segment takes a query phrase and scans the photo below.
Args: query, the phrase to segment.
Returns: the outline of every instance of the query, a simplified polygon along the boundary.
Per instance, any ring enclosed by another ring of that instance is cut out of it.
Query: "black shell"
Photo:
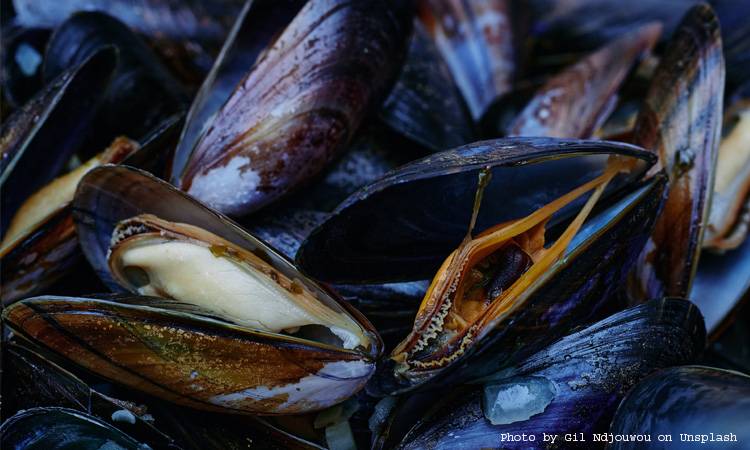
[[[22,411],[5,421],[0,429],[2,447],[7,450],[52,450],[74,448],[84,450],[96,450],[107,447],[130,450],[145,450],[146,446],[108,424],[94,417],[76,410],[61,408],[35,408]]]
[[[701,366],[686,366],[663,370],[643,380],[629,392],[620,405],[610,427],[610,433],[624,435],[639,434],[651,436],[651,443],[638,443],[638,449],[674,449],[676,445],[695,446],[705,449],[743,449],[750,440],[750,429],[747,425],[750,414],[750,377],[742,373]],[[683,441],[683,434],[708,436],[709,431],[714,439],[728,437],[736,440],[700,442],[701,437],[697,436],[698,442]],[[631,442],[615,442],[607,448],[615,450],[633,448]],[[655,437],[671,433],[674,442],[660,442]]]
[[[432,155],[399,168],[356,192],[339,205],[328,220],[316,229],[301,246],[296,258],[299,267],[315,278],[330,282],[347,283],[382,282],[431,278],[442,261],[461,241],[467,233],[480,168],[492,167],[492,178],[485,191],[475,230],[479,232],[498,223],[527,215],[552,200],[601,174],[610,155],[618,154],[643,161],[631,175],[617,177],[607,189],[612,193],[639,176],[654,162],[654,156],[637,147],[622,143],[541,138],[515,138],[479,142]],[[552,222],[565,220],[570,213],[579,209],[584,200],[580,199],[564,209]]]
[[[117,58],[113,48],[104,48],[96,52],[80,63],[65,71],[48,83],[47,87],[4,122],[0,139],[0,189],[2,193],[2,222],[4,230],[12,216],[25,199],[58,175],[61,170],[75,152],[79,149],[85,135],[84,130],[90,127],[100,101],[100,93],[105,87],[114,69]]]
[[[407,363],[395,363],[392,358],[383,363],[370,386],[370,391],[377,393],[395,393],[418,389],[432,389],[473,380],[514,364],[576,328],[599,320],[609,311],[615,310],[618,292],[646,241],[662,203],[666,182],[665,177],[659,176],[638,186],[629,194],[589,219],[575,237],[561,260],[552,266],[514,300],[510,308],[484,325],[477,333],[477,337],[465,342],[467,347],[453,359],[436,367],[421,368]]]
[[[545,449],[549,443],[542,442],[542,433],[561,435],[556,442],[565,448],[576,444],[562,442],[564,433],[584,433],[586,448],[592,448],[590,432],[604,432],[619,402],[629,389],[642,378],[657,369],[692,362],[700,355],[705,344],[705,329],[699,311],[690,302],[680,299],[664,299],[651,301],[618,313],[557,341],[543,350],[486,380],[488,384],[499,383],[511,386],[515,383],[522,385],[530,376],[552,383],[557,390],[554,396],[541,412],[524,420],[493,426],[482,412],[482,388],[472,387],[449,394],[441,400],[411,428],[399,447],[404,449],[507,448]],[[502,433],[536,434],[536,442],[502,442]]]
[[[107,89],[102,92],[102,107],[93,125],[93,132],[87,145],[97,151],[107,145],[116,136],[125,135],[132,139],[141,140],[167,118],[187,109],[188,97],[182,86],[169,72],[149,47],[120,21],[103,13],[95,12],[77,13],[59,26],[51,37],[46,50],[43,73],[46,80],[51,79],[66,68],[87,58],[93,53],[104,47],[115,47],[118,52],[118,63]]]
[[[427,34],[422,23],[416,20],[407,56],[396,83],[381,108],[379,115],[388,126],[430,151],[441,151],[471,142],[475,133],[473,121],[447,67],[434,43]]]

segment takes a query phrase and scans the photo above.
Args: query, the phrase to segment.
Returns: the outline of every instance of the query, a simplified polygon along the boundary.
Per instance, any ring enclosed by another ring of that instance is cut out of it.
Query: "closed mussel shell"
[[[551,444],[542,440],[542,434],[557,435],[556,444],[564,448],[593,448],[604,446],[592,441],[592,434],[605,432],[618,404],[632,386],[647,375],[661,368],[694,362],[705,346],[705,330],[700,312],[690,302],[680,299],[665,299],[652,301],[620,312],[561,339],[515,365],[487,379],[483,387],[468,387],[444,399],[417,420],[398,447],[406,449],[493,448],[545,449]],[[574,433],[582,433],[586,442],[561,442],[564,435],[579,436]],[[504,436],[522,436],[534,436],[535,440],[515,441]],[[661,403],[658,396],[634,396],[634,398]],[[705,414],[712,414],[715,410],[707,408]]]
[[[429,34],[435,42],[449,68],[475,122],[491,121],[492,111],[502,97],[512,90],[514,80],[518,67],[518,47],[520,43],[517,29],[522,21],[518,18],[519,9],[513,2],[506,0],[488,0],[474,1],[452,0],[419,0],[419,16]]]
[[[269,275],[269,280],[292,279],[292,297],[314,300],[312,311],[323,311],[342,322],[358,341],[344,343],[307,334],[296,337],[293,329],[287,334],[234,322],[234,316],[213,311],[210,305],[197,306],[172,300],[141,297],[132,295],[112,300],[105,297],[88,298],[40,297],[20,301],[5,310],[6,321],[21,334],[89,369],[112,380],[179,403],[201,408],[237,412],[268,414],[304,412],[324,408],[345,399],[361,388],[374,370],[374,360],[381,348],[379,337],[363,317],[297,271],[294,266],[265,244],[246,233],[235,224],[164,182],[144,172],[124,166],[103,166],[88,173],[79,184],[73,207],[78,235],[85,255],[104,282],[114,290],[140,292],[138,286],[126,285],[110,272],[110,245],[115,228],[121,221],[139,216],[157,218],[162,222],[212,235],[217,243],[206,261],[194,260],[177,267],[178,274],[200,264],[218,264],[244,252],[254,255],[276,276]],[[225,293],[208,300],[217,305],[227,301]],[[254,292],[249,292],[248,301],[253,301]],[[202,293],[204,286],[195,286]]]
[[[223,105],[205,127],[195,146],[180,148],[175,157],[172,180],[177,186],[219,211],[234,215],[248,214],[286,194],[321,171],[347,146],[366,113],[382,99],[398,70],[405,51],[410,21],[405,6],[399,3],[380,0],[349,2],[338,0],[314,0],[306,3],[283,31],[237,86]]]
[[[542,136],[572,138],[589,138],[611,113],[616,103],[618,89],[635,62],[652,49],[661,34],[661,26],[657,23],[650,23],[643,26],[614,40],[548,80],[510,126],[508,132],[508,136]]]
[[[686,446],[693,445],[708,449],[743,449],[750,439],[750,431],[747,426],[747,418],[750,413],[750,377],[738,372],[702,366],[687,366],[666,369],[651,375],[635,386],[622,401],[612,422],[610,432],[616,435],[637,435],[650,436],[650,442],[639,443],[638,449],[669,449],[681,444]],[[616,441],[607,447],[613,449],[632,448],[632,442]],[[656,437],[670,435],[672,442],[662,441]]]

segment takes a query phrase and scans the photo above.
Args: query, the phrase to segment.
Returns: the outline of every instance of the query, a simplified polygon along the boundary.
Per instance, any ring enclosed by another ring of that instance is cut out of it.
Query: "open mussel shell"
[[[584,433],[586,448],[592,448],[591,433],[605,432],[620,401],[632,386],[654,371],[662,368],[694,362],[703,350],[705,343],[705,329],[699,311],[688,301],[672,298],[652,301],[620,312],[561,339],[515,365],[484,380],[484,386],[463,388],[435,403],[434,394],[426,401],[426,411],[401,441],[400,436],[390,436],[389,440],[401,449],[504,448],[545,449],[551,443],[542,441],[542,434],[558,435],[557,442],[564,449],[578,444],[561,442],[565,433]],[[535,435],[536,441],[514,442],[503,438],[503,433]],[[637,398],[661,403],[660,397],[651,396]],[[415,419],[402,416],[395,410],[396,417],[414,423]],[[706,414],[712,414],[713,408],[705,408]]]
[[[750,439],[750,430],[747,426],[747,419],[750,412],[750,377],[743,373],[701,366],[687,366],[666,369],[649,376],[631,390],[620,405],[610,427],[610,433],[624,435],[651,435],[651,442],[637,444],[640,449],[672,449],[678,441],[686,446],[693,445],[708,449],[744,449]],[[607,448],[620,449],[632,448],[632,442],[614,442]],[[661,442],[655,438],[662,435],[671,435],[674,442]]]
[[[117,66],[110,82],[102,93],[102,107],[93,124],[94,131],[88,138],[88,146],[95,149],[102,148],[111,141],[114,136],[123,135],[140,141],[167,118],[187,109],[188,99],[186,92],[149,47],[124,24],[111,16],[98,12],[83,12],[74,15],[59,26],[52,35],[46,49],[43,74],[45,79],[51,79],[66,68],[78,63],[104,47],[115,47],[118,52]]]
[[[469,114],[460,92],[453,81],[450,71],[439,53],[434,41],[430,38],[421,22],[415,21],[408,52],[400,74],[393,88],[381,108],[379,115],[388,126],[430,151],[441,151],[471,142],[475,133],[473,120]]]
[[[47,87],[13,114],[3,125],[0,140],[0,189],[2,193],[2,225],[4,231],[10,219],[25,199],[56,176],[79,148],[86,130],[90,126],[99,105],[100,95],[114,69],[116,62],[116,54],[114,48],[101,49],[79,64],[67,70],[48,83]]]
[[[70,272],[82,260],[70,207],[77,184],[87,171],[102,164],[126,164],[153,170],[163,166],[168,148],[175,139],[180,123],[180,116],[175,116],[167,119],[140,143],[121,137],[116,138],[105,150],[72,171],[57,178],[27,199],[5,229],[5,235],[0,246],[0,270],[3,281],[3,288],[0,296],[3,304],[44,291]]]
[[[634,168],[630,173],[617,176],[607,188],[607,193],[615,192],[641,176],[654,162],[654,156],[635,146],[615,142],[532,138],[514,138],[479,142],[429,156],[401,167],[357,191],[339,205],[328,220],[311,233],[298,252],[296,259],[302,270],[317,279],[339,283],[364,283],[427,279],[433,276],[446,256],[455,249],[466,235],[472,213],[479,170],[490,167],[491,179],[485,190],[475,229],[478,233],[496,224],[527,215],[560,196],[602,174],[611,155],[619,155],[634,162]],[[564,208],[552,223],[564,221],[581,208],[583,200],[579,199]]]
[[[651,23],[643,26],[609,43],[548,80],[510,126],[507,135],[512,136],[542,136],[572,138],[589,138],[600,127],[615,107],[618,89],[635,62],[655,45],[661,33],[661,26],[657,23]]]
[[[405,5],[381,0],[355,2],[312,0],[305,4],[254,66],[246,68],[246,75],[203,129],[194,146],[181,146],[176,153],[172,174],[174,184],[219,211],[234,215],[248,214],[284,195],[322,171],[349,143],[367,112],[381,100],[396,75],[405,51],[411,22]]]
[[[356,328],[357,341],[340,344],[308,334],[298,337],[245,323],[238,325],[230,315],[216,313],[206,307],[187,307],[173,301],[128,297],[117,300],[43,297],[21,301],[5,311],[9,321],[36,340],[95,372],[114,380],[176,402],[202,408],[265,414],[304,412],[323,408],[343,400],[362,388],[374,369],[374,360],[381,350],[380,339],[365,318],[299,272],[285,258],[226,218],[166,183],[144,172],[124,166],[105,166],[90,171],[79,184],[73,207],[77,230],[84,253],[103,281],[114,290],[140,292],[135,279],[128,279],[128,265],[121,267],[110,260],[110,254],[122,255],[128,238],[111,243],[115,229],[125,232],[132,229],[120,223],[134,224],[133,218],[144,221],[144,226],[165,226],[166,235],[181,229],[194,230],[196,240],[210,234],[218,243],[212,246],[210,261],[190,263],[213,264],[241,255],[262,260],[272,273],[268,280],[293,280],[290,288],[295,298],[303,293],[332,314]],[[91,359],[69,349],[46,333],[53,322],[75,336],[82,348],[97,347],[103,356]],[[96,333],[97,326],[84,325],[77,317],[94,320],[101,326],[118,326],[127,345],[110,353],[114,330],[103,335]],[[158,336],[168,334],[176,341],[184,341],[178,346],[167,345]],[[54,311],[60,312],[52,322],[46,320]],[[211,299],[219,309],[223,298]],[[144,348],[143,342],[160,341]],[[39,309],[52,308],[45,313],[38,314]],[[26,328],[34,322],[39,329]],[[155,357],[161,364],[151,364]]]
[[[84,450],[99,450],[105,448],[133,450],[144,450],[150,448],[108,424],[94,417],[76,410],[61,408],[35,408],[22,411],[5,421],[0,428],[0,441],[5,450],[50,450],[74,448]]]
[[[117,297],[114,302],[107,299],[44,296],[21,300],[4,309],[4,320],[14,331],[102,377],[175,403],[200,409],[222,412],[253,414],[290,414],[314,411],[341,402],[363,387],[372,372],[374,363],[369,355],[297,338],[245,328],[195,313],[190,309],[180,310],[179,306],[148,297]]]
[[[659,155],[658,168],[665,168],[670,180],[669,195],[650,242],[642,254],[630,286],[630,296],[638,300],[669,295],[684,297],[688,295],[697,266],[714,183],[716,158],[721,136],[722,106],[724,91],[724,65],[718,19],[711,8],[705,4],[691,8],[674,34],[656,70],[633,132],[633,142]]]
[[[427,302],[437,302],[431,297],[423,301],[412,332],[380,367],[372,386],[372,392],[396,393],[410,390],[452,385],[478,378],[513,364],[575,328],[592,322],[602,317],[612,305],[612,301],[646,241],[662,203],[666,182],[663,176],[636,186],[633,191],[589,219],[577,234],[558,262],[548,268],[515,297],[510,297],[500,313],[492,308],[498,300],[491,296],[491,305],[480,313],[463,327],[450,324],[441,305],[439,310]],[[451,296],[452,302],[444,302],[439,305],[448,304],[448,313],[464,314],[463,305],[471,300]],[[457,282],[462,284],[469,274]]]

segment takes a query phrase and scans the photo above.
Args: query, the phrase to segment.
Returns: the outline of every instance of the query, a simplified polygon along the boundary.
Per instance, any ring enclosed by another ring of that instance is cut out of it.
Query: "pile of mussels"
[[[219,0],[69,0],[61,1],[2,1],[2,162],[2,448],[171,449],[302,448],[306,449],[679,448],[686,435],[711,435],[701,449],[750,447],[750,309],[742,303],[750,297],[750,7],[749,1],[620,0]],[[676,442],[660,442],[655,436],[670,434]]]

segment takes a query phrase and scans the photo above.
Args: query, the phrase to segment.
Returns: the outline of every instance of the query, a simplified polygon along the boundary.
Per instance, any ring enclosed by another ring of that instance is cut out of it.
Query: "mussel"
[[[474,124],[459,90],[455,85],[450,71],[439,52],[435,43],[430,37],[421,21],[415,21],[408,52],[400,74],[392,90],[383,104],[379,115],[388,126],[429,151],[439,151],[471,142],[476,133]]]
[[[630,295],[636,300],[670,295],[684,297],[689,295],[699,256],[708,213],[714,179],[717,151],[720,143],[724,80],[724,64],[718,20],[709,5],[694,6],[686,15],[671,40],[656,70],[633,132],[634,143],[654,152],[660,157],[655,170],[666,169],[670,182],[669,195],[651,238],[640,259],[631,280]]]
[[[594,132],[610,114],[615,105],[617,91],[634,62],[650,51],[657,41],[662,30],[659,23],[650,23],[618,38],[547,81],[509,127],[508,136],[544,136],[568,138],[587,138],[592,136]]]
[[[732,371],[700,366],[686,366],[662,370],[645,379],[634,387],[620,404],[609,430],[612,435],[629,436],[650,436],[650,442],[638,444],[641,449],[665,449],[677,446],[699,446],[708,449],[738,449],[745,448],[750,437],[746,419],[750,413],[750,379],[748,375]],[[631,442],[615,439],[608,448],[615,449],[633,448]],[[670,435],[671,441],[660,441],[656,437]]]
[[[71,298],[46,296],[22,300],[5,309],[3,318],[18,333],[108,379],[184,405],[213,410],[263,414],[299,413],[321,409],[346,399],[362,387],[374,370],[374,361],[382,345],[366,319],[301,274],[281,256],[231,222],[162,181],[133,168],[106,166],[89,171],[79,184],[73,206],[78,234],[86,257],[106,284],[118,291],[129,291],[133,294],[116,297]]]
[[[81,12],[71,17],[54,30],[47,45],[43,70],[44,80],[50,80],[68,67],[76,65],[101,49],[113,47],[117,50],[117,62],[114,72],[105,89],[98,93],[101,98],[101,106],[87,135],[87,146],[95,149],[102,148],[118,135],[125,135],[140,142],[168,118],[187,109],[188,99],[186,91],[147,45],[125,25],[109,15],[98,12]]]
[[[134,155],[140,148],[139,144],[125,137],[116,138],[107,149],[79,166],[72,171],[55,179],[28,198],[17,211],[6,228],[0,248],[3,281],[2,300],[5,304],[45,289],[65,274],[77,259],[78,252],[76,235],[69,206],[79,181],[86,173],[95,167],[105,164],[117,164]]]
[[[383,369],[382,391],[391,392],[411,389],[420,385],[439,386],[438,375],[446,382],[475,377],[498,368],[578,324],[591,320],[642,247],[661,203],[664,179],[628,189],[628,194],[598,214],[588,217],[600,196],[621,190],[644,172],[652,161],[641,148],[605,142],[518,138],[479,143],[444,152],[407,165],[350,196],[302,245],[296,259],[302,268],[315,277],[332,282],[392,281],[400,276],[417,279],[429,269],[437,272],[422,302],[411,334],[395,349]],[[485,179],[483,208],[472,202],[479,172],[484,167],[493,180]],[[545,249],[545,228],[554,230],[555,243]],[[542,181],[553,174],[558,178],[554,188]],[[474,223],[481,232],[475,237],[468,235]],[[453,252],[445,246],[459,247]]]
[[[177,151],[171,179],[180,188],[219,211],[234,215],[247,214],[282,196],[321,171],[349,143],[365,114],[385,93],[390,82],[395,76],[405,49],[410,23],[402,5],[382,0],[355,2],[312,0],[304,6],[253,67],[205,127],[197,142],[189,142]],[[220,58],[217,64],[226,63]]]
[[[20,412],[4,422],[0,428],[1,441],[3,448],[17,450],[30,450],[35,449],[42,450],[75,448],[85,450],[97,450],[105,448],[132,450],[145,450],[151,447],[139,442],[108,424],[94,417],[78,411],[62,408],[35,408]]]
[[[414,423],[404,436],[391,435],[387,438],[398,448],[406,449],[495,448],[515,449],[574,448],[601,448],[605,442],[592,441],[592,434],[607,427],[620,401],[632,386],[649,374],[661,368],[694,362],[705,346],[705,330],[700,313],[694,305],[682,299],[662,299],[649,302],[620,312],[561,339],[515,365],[483,380],[484,386],[466,387],[435,401],[434,396],[429,400],[432,404],[422,416],[414,418],[400,417],[397,409],[395,419]],[[557,437],[555,443],[543,442],[543,433]],[[531,436],[525,441],[515,441],[513,436]],[[571,436],[585,440],[572,443]]]

